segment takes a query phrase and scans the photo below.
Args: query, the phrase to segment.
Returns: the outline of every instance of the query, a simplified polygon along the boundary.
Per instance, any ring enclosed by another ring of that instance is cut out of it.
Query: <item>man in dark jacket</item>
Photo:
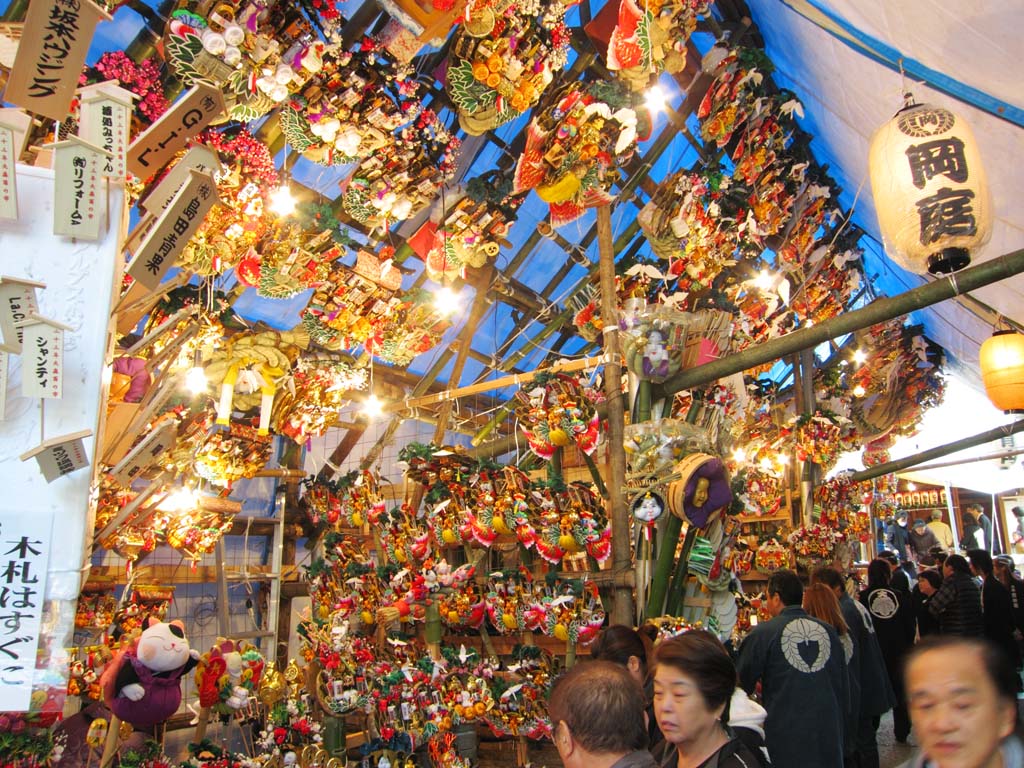
[[[751,694],[761,682],[763,703],[767,711],[765,726],[766,743],[773,768],[837,768],[842,765],[845,723],[849,707],[849,683],[844,651],[837,634],[831,626],[809,616],[802,608],[803,586],[794,571],[783,569],[772,574],[767,585],[767,608],[774,618],[755,627],[745,639],[739,651],[737,666],[741,687]]]
[[[901,510],[896,514],[894,524],[890,526],[887,534],[888,542],[892,549],[896,552],[897,556],[901,561],[910,559],[908,520],[908,514],[905,510]]]
[[[849,741],[852,745],[852,755],[848,753],[843,764],[860,768],[879,768],[879,757],[874,720],[893,707],[895,698],[870,614],[864,606],[852,599],[845,590],[842,575],[832,567],[822,567],[812,573],[812,583],[821,583],[829,587],[837,598],[853,644],[853,653],[848,665],[850,676],[851,708],[856,721],[856,729]]]
[[[910,546],[915,558],[920,565],[931,566],[935,563],[934,557],[931,552],[932,547],[941,546],[936,534],[928,527],[923,519],[916,519],[910,531],[909,540]]]
[[[977,549],[968,550],[968,556],[972,572],[983,579],[982,596],[983,619],[985,636],[1008,656],[1017,669],[1020,664],[1018,650],[1014,635],[1013,607],[1009,591],[994,575],[992,558],[988,551]]]
[[[940,634],[955,634],[980,637],[984,635],[984,623],[982,610],[981,591],[976,580],[972,577],[969,563],[962,555],[949,555],[944,564],[944,580],[938,592],[929,599],[928,611],[940,621]]]
[[[888,550],[879,555],[879,558],[884,560],[889,563],[891,571],[891,578],[890,587],[903,592],[910,593],[912,588],[909,575],[901,566],[901,560],[897,554]]]

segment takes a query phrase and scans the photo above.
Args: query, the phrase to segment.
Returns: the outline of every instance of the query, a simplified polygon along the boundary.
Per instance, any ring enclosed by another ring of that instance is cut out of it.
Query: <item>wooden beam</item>
[[[1024,431],[1024,419],[1020,419],[1010,425],[998,427],[990,430],[940,446],[920,452],[904,458],[877,465],[861,471],[852,473],[850,477],[852,481],[857,482],[874,478],[886,474],[911,469],[932,460]]]
[[[608,444],[617,448],[624,443],[625,412],[622,388],[621,350],[618,329],[617,298],[615,288],[615,258],[610,205],[598,207],[597,218],[601,296],[601,312],[604,328],[603,338],[606,363],[604,367],[604,385],[608,425]],[[605,502],[612,529],[612,573],[628,572],[631,567],[630,515],[622,492],[625,484],[625,453],[621,450],[608,450],[608,498]],[[611,623],[632,626],[635,608],[631,586],[617,585],[614,590],[614,601],[610,609]]]
[[[683,390],[694,388],[816,346],[843,335],[893,319],[1024,272],[1024,248],[928,283],[894,297],[879,298],[862,308],[841,314],[823,322],[750,347],[739,353],[679,372],[667,379],[660,387],[660,396],[669,396]]]

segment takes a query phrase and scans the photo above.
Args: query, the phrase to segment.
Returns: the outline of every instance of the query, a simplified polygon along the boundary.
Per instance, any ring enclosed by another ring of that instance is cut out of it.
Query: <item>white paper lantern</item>
[[[972,251],[987,242],[991,233],[992,208],[981,158],[970,127],[962,118],[944,108],[927,104],[914,104],[903,109],[873,135],[869,153],[870,175],[876,210],[886,251],[898,264],[915,273],[948,274],[969,265]]]

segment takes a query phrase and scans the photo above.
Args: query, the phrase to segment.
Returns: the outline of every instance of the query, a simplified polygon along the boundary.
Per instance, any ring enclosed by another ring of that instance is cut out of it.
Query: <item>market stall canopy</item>
[[[814,138],[811,149],[842,187],[841,201],[844,209],[853,208],[853,221],[881,242],[868,174],[868,149],[872,133],[900,108],[904,91],[912,92],[917,102],[941,105],[965,117],[977,136],[995,207],[995,219],[991,241],[974,255],[975,264],[1024,247],[1024,222],[1016,194],[1024,185],[1024,166],[1021,161],[1024,144],[1024,96],[1018,34],[1022,6],[1011,1],[959,4],[955,9],[934,0],[909,0],[897,4],[868,0],[751,0],[748,4],[763,36],[779,85],[796,91],[806,110],[801,124]],[[928,334],[967,368],[976,367],[979,346],[990,334],[996,316],[971,302],[945,302],[921,313]],[[866,272],[879,292],[893,296],[921,283],[923,279],[894,265],[878,247],[866,250]],[[973,295],[996,312],[1019,323],[1024,322],[1024,277],[1018,276],[976,291]]]

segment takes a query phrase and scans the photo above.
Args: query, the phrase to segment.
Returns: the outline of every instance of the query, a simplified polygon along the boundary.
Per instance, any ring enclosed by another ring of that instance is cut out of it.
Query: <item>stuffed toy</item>
[[[180,680],[197,665],[198,651],[192,650],[184,635],[184,624],[177,620],[167,624],[150,617],[147,625],[133,646],[121,652],[103,672],[103,686],[105,702],[115,716],[137,728],[146,729],[164,721],[177,710],[181,700]]]

